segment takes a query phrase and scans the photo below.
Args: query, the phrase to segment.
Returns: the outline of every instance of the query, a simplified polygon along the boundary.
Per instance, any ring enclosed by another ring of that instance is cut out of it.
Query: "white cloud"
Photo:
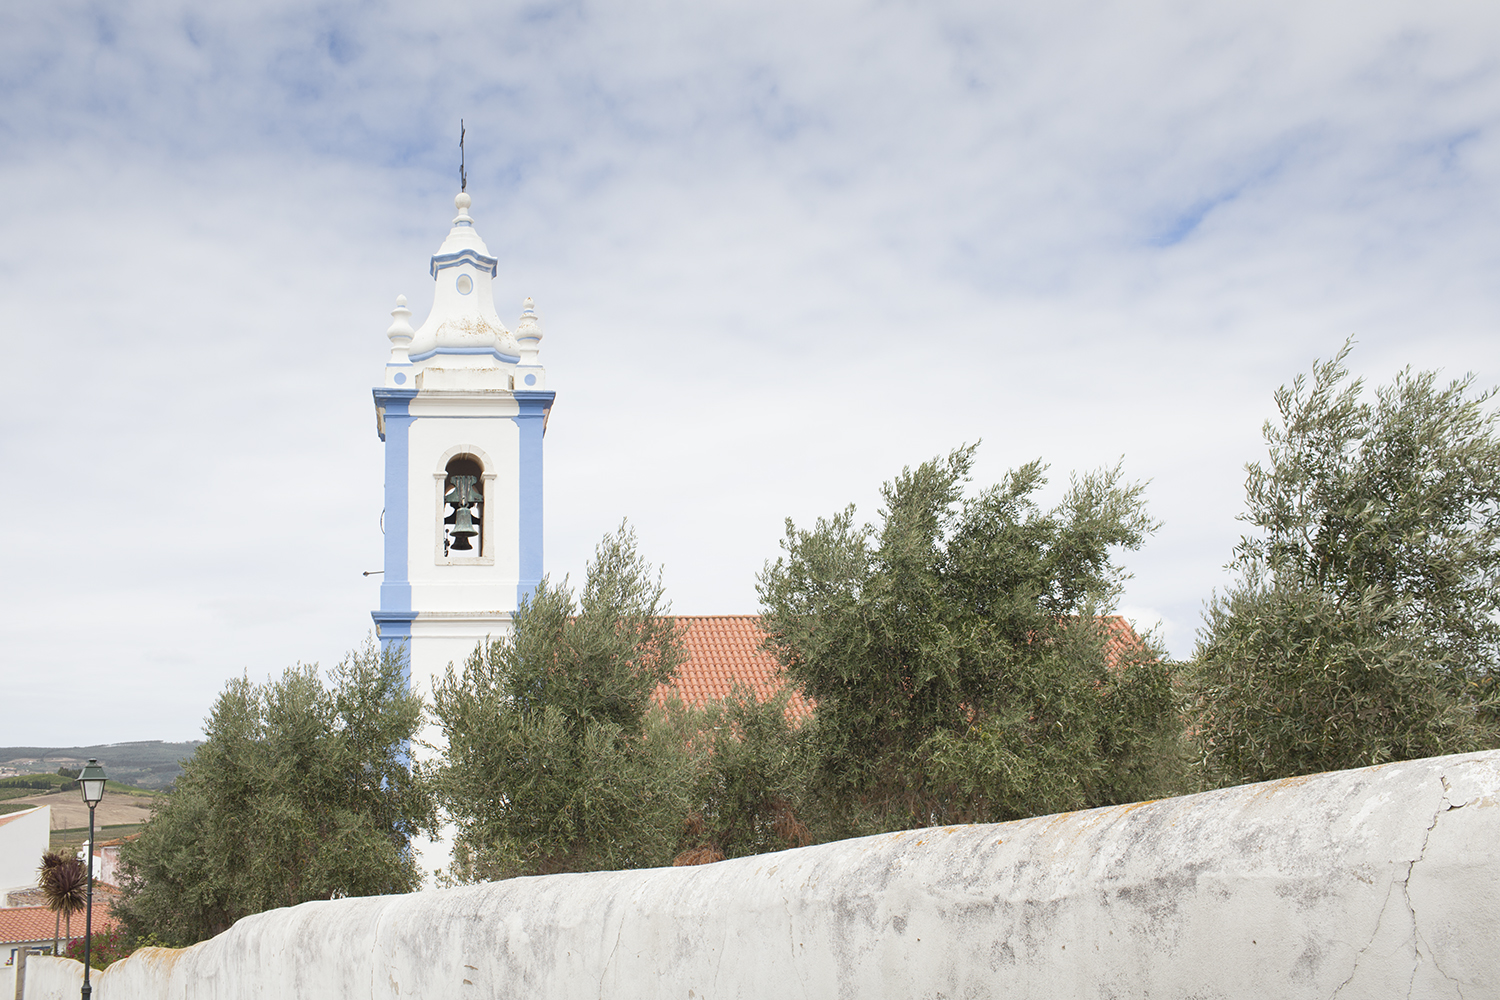
[[[278,671],[298,659],[331,662],[368,630],[378,563],[379,457],[368,393],[384,356],[385,313],[401,291],[421,317],[429,295],[425,266],[450,217],[457,118],[467,119],[475,218],[500,262],[502,315],[534,294],[547,325],[542,354],[559,397],[548,437],[548,566],[577,579],[597,538],[628,514],[681,612],[753,611],[755,571],[774,554],[785,515],[804,523],[853,501],[873,517],[879,483],[905,466],[981,437],[980,480],[1040,454],[1055,477],[1123,459],[1166,526],[1126,563],[1135,573],[1124,605],[1159,619],[1174,655],[1189,654],[1200,611],[1238,534],[1243,462],[1256,458],[1273,388],[1357,334],[1356,367],[1380,382],[1405,363],[1497,377],[1500,18],[1484,4],[842,4],[434,5],[172,4],[18,6],[0,14],[0,198],[10,421],[0,440],[0,589],[12,624],[0,636],[4,681],[12,698],[86,684],[109,712],[15,721],[12,742],[190,737],[227,675]]]

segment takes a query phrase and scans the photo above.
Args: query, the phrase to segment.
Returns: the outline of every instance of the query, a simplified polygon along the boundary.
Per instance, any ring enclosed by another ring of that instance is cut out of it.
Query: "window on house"
[[[447,464],[443,500],[443,554],[450,558],[479,557],[483,552],[483,469],[479,462],[471,456],[457,456]]]

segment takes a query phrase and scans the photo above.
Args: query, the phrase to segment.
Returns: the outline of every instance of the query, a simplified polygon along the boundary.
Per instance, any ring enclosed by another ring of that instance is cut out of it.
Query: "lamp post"
[[[93,881],[92,860],[95,836],[95,809],[103,796],[106,777],[104,769],[91,757],[78,778],[83,800],[89,809],[89,835],[87,851],[87,868],[88,876],[83,981],[80,1000],[90,1000],[91,994],[90,980],[92,895]]]

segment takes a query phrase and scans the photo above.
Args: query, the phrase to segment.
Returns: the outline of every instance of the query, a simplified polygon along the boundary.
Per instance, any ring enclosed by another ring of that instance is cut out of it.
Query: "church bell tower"
[[[382,645],[403,644],[408,648],[411,687],[430,697],[433,683],[451,661],[461,664],[482,640],[507,634],[519,602],[537,586],[543,571],[543,437],[554,396],[538,359],[541,327],[531,299],[526,299],[514,333],[497,316],[493,284],[498,266],[469,216],[470,195],[459,193],[451,229],[429,265],[436,289],[429,317],[414,331],[404,297],[398,297],[388,335],[391,346],[382,384],[373,390],[378,432],[385,446],[384,567],[379,609],[372,613]]]

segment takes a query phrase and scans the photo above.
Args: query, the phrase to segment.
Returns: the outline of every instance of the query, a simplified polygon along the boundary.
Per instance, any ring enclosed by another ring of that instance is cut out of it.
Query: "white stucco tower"
[[[538,359],[541,328],[529,298],[513,334],[496,314],[493,286],[497,264],[469,217],[470,196],[462,192],[454,199],[458,214],[429,266],[436,285],[431,315],[413,332],[404,296],[398,299],[389,333],[391,349],[382,385],[374,389],[378,431],[385,444],[384,570],[379,609],[373,613],[382,645],[407,644],[412,688],[430,696],[433,680],[451,662],[462,663],[480,640],[506,634],[520,599],[536,586],[542,574],[543,490],[543,436],[553,397]]]

